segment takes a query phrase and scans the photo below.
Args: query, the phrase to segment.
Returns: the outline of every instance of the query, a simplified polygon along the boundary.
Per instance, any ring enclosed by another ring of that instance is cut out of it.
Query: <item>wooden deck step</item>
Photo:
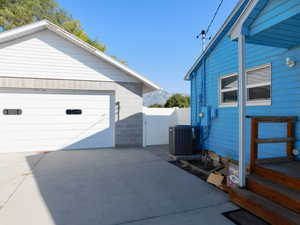
[[[247,188],[251,191],[256,193],[264,197],[273,201],[300,214],[300,191],[293,189],[281,184],[276,183],[268,179],[261,177],[257,175],[251,175],[247,177]]]
[[[231,190],[229,195],[231,200],[235,203],[244,208],[268,222],[273,225],[300,225],[300,215],[269,200],[263,197],[248,190],[244,189],[235,188]]]
[[[300,191],[300,179],[294,176],[289,176],[281,172],[260,166],[257,165],[253,170],[254,174],[256,174],[262,177],[272,180],[273,182],[281,184],[297,190]]]

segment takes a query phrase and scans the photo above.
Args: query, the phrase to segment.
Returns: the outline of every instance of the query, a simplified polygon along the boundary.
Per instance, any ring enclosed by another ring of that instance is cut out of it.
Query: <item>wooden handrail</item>
[[[296,140],[295,138],[289,137],[287,138],[259,138],[254,141],[257,141],[255,142],[259,144],[268,143],[282,143],[295,142]]]
[[[294,154],[292,154],[294,146],[294,142],[296,141],[294,131],[294,124],[297,120],[297,116],[278,116],[280,117],[272,116],[246,116],[247,118],[251,118],[251,144],[250,167],[250,171],[253,171],[255,167],[256,163],[258,159],[258,144],[273,143],[286,143],[286,149],[287,157],[292,158]],[[287,123],[287,137],[281,138],[258,138],[259,123]]]
[[[279,123],[292,122],[296,122],[297,120],[297,116],[277,116],[279,117],[273,116],[253,116],[247,115],[246,118],[251,118],[251,119],[255,118],[258,122],[262,122],[269,123],[267,122],[274,123]]]

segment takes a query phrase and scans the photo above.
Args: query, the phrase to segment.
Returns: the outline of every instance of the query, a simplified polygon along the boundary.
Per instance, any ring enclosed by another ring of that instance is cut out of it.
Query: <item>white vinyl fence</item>
[[[169,143],[169,136],[168,134],[170,126],[181,125],[190,125],[190,108],[150,108],[144,107],[143,111],[144,115],[144,141],[143,139],[144,146],[157,145],[165,145]]]

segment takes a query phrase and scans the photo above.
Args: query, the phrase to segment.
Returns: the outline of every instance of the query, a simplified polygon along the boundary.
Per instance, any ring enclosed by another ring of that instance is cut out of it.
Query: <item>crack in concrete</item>
[[[29,172],[25,173],[22,174],[23,178],[16,186],[16,187],[13,192],[9,195],[6,201],[1,205],[0,204],[0,209],[1,211],[10,200],[18,190],[24,182],[28,176],[32,175],[32,173],[35,168],[45,156],[48,153],[44,153],[40,158],[32,167]]]

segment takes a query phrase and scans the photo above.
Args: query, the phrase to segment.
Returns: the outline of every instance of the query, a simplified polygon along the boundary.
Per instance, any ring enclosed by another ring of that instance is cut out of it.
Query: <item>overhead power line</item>
[[[220,0],[220,2],[214,14],[212,19],[209,24],[206,30],[202,30],[200,34],[196,36],[197,38],[201,37],[202,43],[202,50],[206,49],[205,48],[206,35],[207,35],[212,25],[213,24],[216,17],[224,1],[225,0]]]
[[[216,10],[212,19],[207,28],[206,33],[206,35],[209,31],[218,13],[224,1],[225,0],[221,0]]]

